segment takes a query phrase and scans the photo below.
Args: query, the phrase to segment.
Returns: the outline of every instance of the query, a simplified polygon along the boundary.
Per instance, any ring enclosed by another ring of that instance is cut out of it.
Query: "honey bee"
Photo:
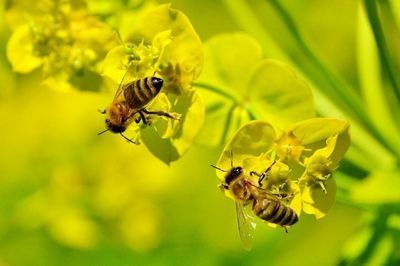
[[[248,250],[251,249],[251,242],[256,225],[254,221],[254,215],[265,221],[274,224],[284,227],[286,232],[288,227],[298,222],[298,216],[294,210],[283,203],[280,199],[288,197],[288,195],[278,194],[273,193],[264,189],[259,186],[255,185],[248,179],[244,173],[244,169],[240,166],[233,166],[233,163],[231,159],[231,170],[224,170],[216,166],[212,166],[216,169],[227,173],[225,176],[224,180],[220,185],[221,190],[229,190],[235,199],[238,227],[240,237],[244,247]],[[273,162],[259,177],[259,183],[264,179],[276,161]],[[252,214],[247,207],[251,204]],[[255,174],[255,172],[250,173]]]
[[[164,83],[163,79],[154,76],[135,80],[130,82],[124,83],[128,70],[124,75],[118,88],[111,104],[106,110],[100,111],[102,114],[106,114],[107,118],[105,119],[106,127],[107,129],[99,133],[98,135],[102,134],[108,131],[119,134],[130,142],[135,143],[124,135],[122,134],[130,124],[134,121],[138,124],[141,120],[146,125],[150,124],[148,120],[148,115],[154,115],[163,116],[172,119],[178,119],[168,113],[161,111],[150,111],[146,109],[146,106],[158,95],[162,88]],[[135,114],[139,114],[140,117],[134,118]]]

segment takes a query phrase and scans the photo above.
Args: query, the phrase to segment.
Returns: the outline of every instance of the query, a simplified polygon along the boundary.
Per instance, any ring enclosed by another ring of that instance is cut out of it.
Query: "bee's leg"
[[[285,232],[288,233],[288,227],[286,226],[284,226]]]
[[[140,110],[147,114],[152,114],[160,116],[164,116],[171,119],[176,119],[175,117],[170,114],[166,112],[160,111],[149,111],[145,109]]]
[[[258,177],[261,177],[262,174],[258,173],[255,171],[251,171],[250,174],[252,177],[254,175]]]
[[[106,110],[104,109],[102,110],[98,109],[98,112],[102,113],[100,114],[105,114],[106,112]]]
[[[140,116],[140,117],[139,119],[138,117],[139,123],[141,119],[143,122],[143,124],[148,125],[150,125],[150,123],[147,119],[143,112],[144,108],[143,110],[139,111],[138,112]]]
[[[273,166],[276,162],[276,160],[274,160],[271,164],[271,165],[267,167],[267,168],[259,177],[258,183],[261,187],[262,183],[262,182],[268,174],[269,173]]]

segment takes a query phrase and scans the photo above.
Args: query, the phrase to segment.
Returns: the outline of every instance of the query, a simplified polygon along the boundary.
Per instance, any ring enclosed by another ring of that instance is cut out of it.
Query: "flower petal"
[[[318,186],[318,184],[313,184],[313,186],[306,186],[302,187],[302,194],[303,211],[308,214],[314,214],[317,220],[324,217],[328,211],[333,205],[335,201],[336,193],[336,184],[335,180],[331,178],[324,182],[324,185],[326,189],[327,193],[325,194],[323,190],[319,188],[317,190],[314,186]]]
[[[7,57],[14,71],[22,73],[28,73],[40,66],[42,63],[42,59],[34,55],[34,51],[32,35],[29,25],[26,24],[19,27],[14,31],[9,40],[7,44]]]
[[[275,132],[273,128],[269,123],[260,120],[256,120],[248,123],[243,126],[237,130],[229,142],[225,146],[221,155],[217,163],[218,167],[225,169],[230,169],[232,159],[234,165],[243,165],[243,160],[249,157],[259,156],[259,155],[268,151],[272,147],[275,136]],[[224,174],[217,170],[217,175],[222,181],[224,178]],[[231,159],[231,153],[234,156]]]
[[[170,63],[174,67],[179,68],[179,72],[167,82],[166,87],[168,88],[168,83],[177,83],[182,90],[189,90],[191,82],[199,76],[203,66],[203,48],[199,37],[195,31],[188,18],[181,12],[175,9],[170,8],[170,4],[165,4],[151,10],[145,14],[131,30],[128,40],[137,43],[144,41],[145,44],[150,44],[157,33],[171,30],[172,41],[166,48],[163,55],[161,64],[167,67]],[[173,80],[179,73],[180,75],[179,80]]]

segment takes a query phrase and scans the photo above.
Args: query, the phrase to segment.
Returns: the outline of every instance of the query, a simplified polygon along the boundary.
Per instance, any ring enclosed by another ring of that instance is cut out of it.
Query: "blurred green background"
[[[168,167],[148,152],[144,146],[129,145],[118,137],[110,134],[96,136],[104,127],[104,121],[97,109],[108,105],[112,96],[106,93],[76,91],[62,92],[40,86],[40,73],[25,75],[13,73],[5,55],[6,44],[11,32],[3,21],[6,1],[2,0],[0,14],[0,76],[1,80],[0,99],[1,142],[0,159],[0,266],[17,265],[331,265],[353,263],[374,265],[399,263],[399,216],[393,216],[394,231],[389,231],[390,243],[382,237],[364,231],[373,230],[362,226],[383,214],[370,211],[369,204],[357,205],[339,200],[327,216],[319,221],[304,214],[298,224],[291,229],[289,234],[260,224],[257,229],[252,252],[243,251],[237,231],[234,203],[223,196],[217,188],[218,180],[213,169],[209,165],[216,162],[222,147],[208,148],[196,145],[182,158]],[[360,95],[360,79],[357,71],[357,15],[361,1],[353,0],[317,1],[287,0],[281,1],[301,29],[313,52]],[[239,20],[231,8],[236,0],[214,1],[173,0],[171,6],[182,11],[188,16],[203,42],[219,33],[246,30],[262,44],[266,55],[300,62],[300,66],[307,66],[306,56],[272,6],[261,0],[239,1],[252,10],[251,16],[247,13]],[[343,163],[343,173],[339,172],[336,177],[353,176],[351,184],[368,176],[369,169],[362,169],[350,159]],[[254,19],[284,52],[283,56],[268,47],[268,39],[254,28],[245,28]],[[400,59],[399,38],[394,34],[388,43],[398,73]],[[369,128],[362,123],[362,127],[372,134],[377,130]],[[352,254],[361,254],[364,258],[357,260]],[[391,29],[388,21],[389,32],[398,33],[396,28]],[[398,204],[389,204],[398,213]],[[385,193],[385,187],[379,187],[379,193]]]

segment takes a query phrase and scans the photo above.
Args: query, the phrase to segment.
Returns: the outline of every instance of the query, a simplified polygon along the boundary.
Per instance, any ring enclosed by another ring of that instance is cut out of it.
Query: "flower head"
[[[282,134],[277,138],[272,126],[266,122],[258,120],[247,123],[239,129],[225,147],[217,165],[224,169],[228,168],[231,160],[230,156],[231,152],[235,166],[240,165],[244,168],[247,178],[254,184],[277,196],[280,201],[293,209],[299,215],[301,211],[309,214],[313,214],[318,218],[323,217],[334,202],[336,186],[332,174],[337,167],[339,162],[349,145],[348,123],[336,119],[320,118],[313,118],[296,123],[283,130]],[[223,175],[217,171],[217,175],[222,179]]]
[[[107,52],[115,43],[114,33],[109,26],[89,14],[83,1],[52,1],[40,0],[33,8],[25,5],[23,1],[16,1],[8,8],[8,20],[13,32],[7,44],[7,56],[15,72],[28,73],[41,66],[46,82],[65,82],[75,87],[87,90],[95,90],[99,88],[83,88],[83,80],[88,77],[95,78],[99,64]]]
[[[176,160],[187,151],[202,124],[204,117],[204,109],[202,100],[197,92],[192,89],[192,83],[200,74],[203,64],[203,53],[201,41],[186,16],[178,10],[173,9],[168,5],[162,5],[142,14],[137,22],[127,34],[124,43],[111,49],[103,63],[103,75],[115,82],[115,86],[121,82],[125,83],[155,75],[161,77],[164,81],[162,91],[145,107],[149,110],[172,113],[177,119],[173,120],[156,116],[151,117],[151,126],[132,127],[135,132],[137,140],[142,140],[151,152],[166,163]]]

